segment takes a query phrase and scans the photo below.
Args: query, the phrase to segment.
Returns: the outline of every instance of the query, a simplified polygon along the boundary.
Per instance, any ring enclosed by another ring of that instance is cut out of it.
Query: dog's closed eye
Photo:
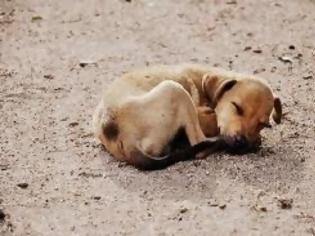
[[[244,115],[244,109],[243,111],[242,107],[241,107],[235,102],[233,101],[231,102],[236,109],[237,114],[241,116]]]

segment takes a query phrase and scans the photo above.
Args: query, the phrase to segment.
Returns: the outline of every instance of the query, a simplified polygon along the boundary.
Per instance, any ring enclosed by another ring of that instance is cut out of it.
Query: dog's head
[[[277,124],[281,122],[282,112],[282,107],[280,99],[274,95],[269,86],[257,79],[244,78],[239,80],[228,78],[223,78],[212,75],[205,75],[203,79],[203,89],[205,94],[208,98],[211,106],[215,109],[218,127],[221,135],[227,144],[233,151],[240,152],[254,148],[260,145],[261,141],[260,133],[262,129],[271,127],[270,122],[270,115]]]

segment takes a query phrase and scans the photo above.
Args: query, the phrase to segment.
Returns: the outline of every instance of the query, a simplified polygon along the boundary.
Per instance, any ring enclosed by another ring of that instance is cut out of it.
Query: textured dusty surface
[[[315,94],[315,2],[311,0],[250,1],[192,0],[173,1],[163,0],[134,0],[130,2],[114,0],[51,1],[43,0],[0,0],[0,201],[0,208],[6,214],[4,219],[0,217],[0,235],[310,235],[315,234],[315,155],[314,144]],[[165,170],[154,172],[141,172],[113,161],[91,136],[91,116],[104,88],[125,71],[135,67],[158,63],[172,63],[193,62],[206,63],[241,72],[256,73],[269,81],[283,100],[286,115],[282,124],[266,131],[262,149],[256,154],[235,156],[219,153],[203,161],[180,163]],[[293,200],[292,209],[280,209],[278,197]],[[96,62],[85,67],[79,66],[80,61]]]

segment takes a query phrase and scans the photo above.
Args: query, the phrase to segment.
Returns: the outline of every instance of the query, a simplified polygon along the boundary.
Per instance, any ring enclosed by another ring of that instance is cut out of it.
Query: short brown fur
[[[243,142],[249,146],[254,146],[260,143],[260,131],[265,127],[269,126],[269,118],[271,114],[276,123],[280,123],[282,113],[281,100],[274,96],[269,86],[263,81],[254,77],[200,65],[185,64],[172,66],[154,66],[131,72],[114,81],[106,90],[103,98],[98,106],[94,115],[94,121],[95,133],[109,152],[118,159],[126,161],[131,164],[138,165],[133,161],[139,158],[150,158],[160,155],[179,129],[183,126],[191,146],[206,141],[208,137],[219,135],[222,136],[226,143],[233,148],[241,148]],[[239,105],[244,112],[243,116],[238,114],[235,105]],[[115,122],[110,124],[114,109],[116,117]],[[203,157],[206,153],[200,153],[199,157]],[[146,161],[136,161],[142,165]]]

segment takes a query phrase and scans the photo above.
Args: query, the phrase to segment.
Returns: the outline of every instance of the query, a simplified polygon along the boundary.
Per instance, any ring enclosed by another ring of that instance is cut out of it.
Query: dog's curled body
[[[94,114],[94,123],[95,133],[107,150],[116,158],[134,165],[142,169],[154,169],[154,165],[158,168],[157,162],[162,163],[163,167],[174,162],[176,158],[172,160],[154,161],[151,157],[158,157],[169,153],[168,146],[180,129],[184,129],[191,146],[204,142],[211,146],[205,135],[212,136],[218,134],[220,120],[216,121],[215,108],[220,106],[221,98],[239,81],[247,81],[253,79],[248,76],[200,65],[185,64],[172,66],[153,66],[131,72],[114,81],[106,90]],[[256,79],[251,86],[261,88],[262,93],[272,100],[273,96],[269,87]],[[190,154],[196,155],[201,149],[205,149],[205,144],[197,147]],[[187,158],[182,155],[176,155],[179,160]],[[245,82],[241,82],[239,86],[243,87]],[[269,106],[264,113],[269,113]]]

